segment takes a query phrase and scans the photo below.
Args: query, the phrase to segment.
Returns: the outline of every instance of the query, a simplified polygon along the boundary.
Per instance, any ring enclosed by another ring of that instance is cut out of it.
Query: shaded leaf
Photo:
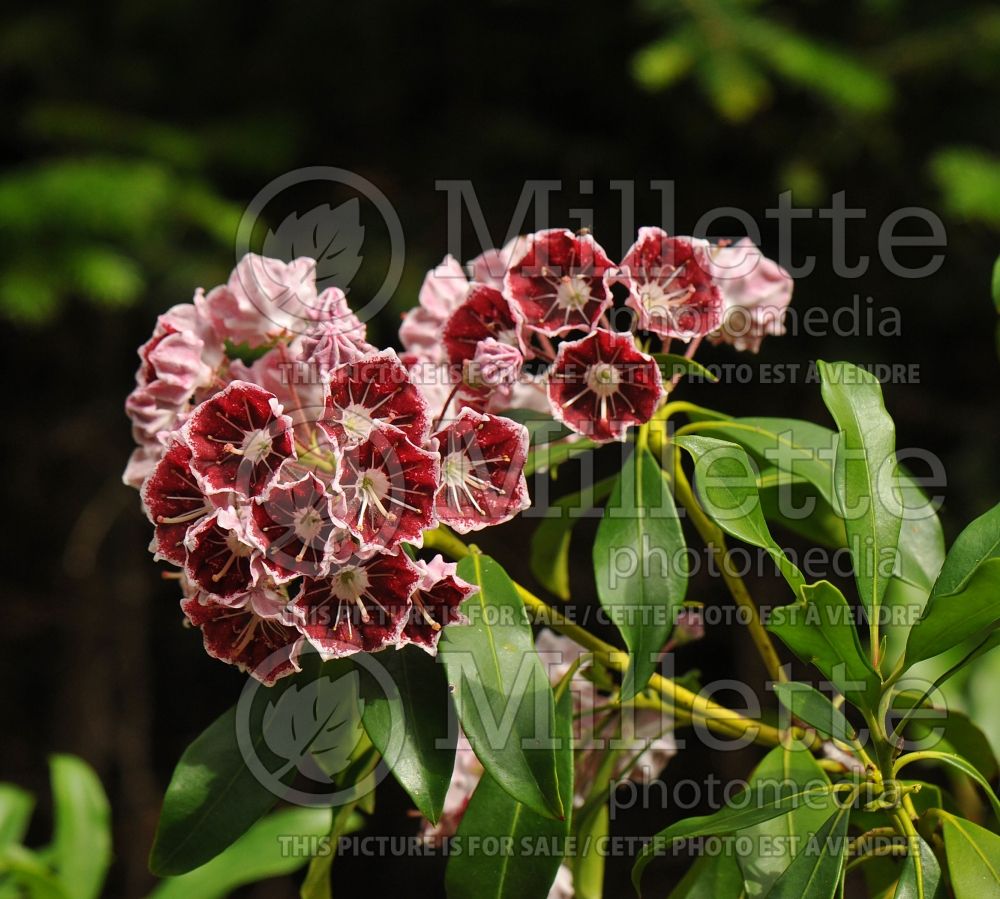
[[[559,794],[555,753],[544,745],[553,733],[554,710],[551,686],[535,650],[524,606],[510,578],[493,559],[475,552],[459,562],[458,575],[480,589],[460,607],[469,620],[469,625],[444,629],[438,651],[447,673],[461,724],[478,759],[497,783],[515,799],[541,814],[561,819],[565,814]]]
[[[100,781],[92,768],[80,759],[67,755],[55,755],[50,761],[55,820],[52,861],[65,892],[72,899],[92,899],[100,895],[111,860],[111,814],[109,802]]]
[[[399,650],[381,653],[379,660],[398,691],[388,698],[376,679],[365,669],[361,669],[361,690],[364,701],[364,728],[398,781],[407,792],[423,816],[436,823],[439,818],[450,781],[455,759],[455,747],[439,748],[438,741],[446,740],[449,730],[449,705],[448,686],[444,668],[417,646],[407,646]],[[403,728],[403,740],[397,752],[389,751],[394,742],[394,728]]]
[[[470,851],[452,856],[447,866],[445,884],[449,899],[521,899],[546,896],[559,869],[561,857],[551,851],[533,851],[533,847],[564,845],[569,833],[569,815],[561,821],[539,815],[504,791],[489,774],[484,774],[463,815],[457,835],[463,846],[481,845],[487,840],[509,841],[510,851],[476,854]],[[557,741],[556,758],[561,802],[564,808],[571,809],[573,800],[573,762],[572,739],[573,708],[571,691],[567,688],[562,691],[557,707],[555,736]]]
[[[818,365],[822,381],[823,400],[840,428],[835,473],[839,509],[845,522],[858,590],[871,622],[876,617],[892,571],[886,564],[895,565],[901,522],[900,503],[893,494],[896,470],[895,455],[895,427],[884,406],[880,384],[873,375],[849,363],[828,363],[820,361]]]
[[[551,504],[551,509],[558,511],[557,515],[544,518],[532,534],[530,562],[531,571],[538,581],[554,595],[564,600],[570,599],[569,566],[569,548],[573,530],[586,511],[592,510],[594,504],[604,499],[610,492],[615,482],[615,477],[601,480],[586,491],[586,499],[583,491],[575,492]]]
[[[862,649],[851,609],[838,589],[825,580],[801,588],[799,602],[773,609],[767,621],[767,629],[778,636],[801,660],[813,665],[830,680],[845,697],[862,709],[873,710],[877,708],[880,694],[880,680]]]
[[[780,702],[796,717],[825,737],[844,741],[855,738],[855,731],[841,711],[824,695],[807,684],[799,682],[774,683],[774,690]]]
[[[675,617],[683,602],[687,585],[686,573],[681,570],[685,541],[666,476],[648,449],[641,445],[635,448],[623,466],[597,531],[593,552],[596,587],[601,604],[620,631],[630,652],[630,662],[623,681],[621,699],[626,702],[643,689],[656,668],[658,657],[671,633]]]

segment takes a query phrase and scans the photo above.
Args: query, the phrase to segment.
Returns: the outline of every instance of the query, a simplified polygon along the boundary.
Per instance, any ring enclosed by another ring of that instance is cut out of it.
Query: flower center
[[[451,487],[461,487],[473,474],[473,466],[471,461],[464,452],[458,451],[448,454],[442,462],[441,474],[443,485]]]
[[[571,276],[563,276],[559,282],[556,294],[556,304],[563,309],[580,310],[591,300],[591,287],[588,279],[582,275],[576,274]]]
[[[293,524],[295,536],[304,544],[310,544],[317,539],[322,530],[324,522],[322,517],[316,509],[312,507],[296,510],[293,520]]]
[[[242,542],[235,531],[230,530],[227,533],[225,540],[226,547],[233,557],[240,558],[244,558],[250,556],[253,551],[252,547]]]
[[[603,362],[594,364],[587,369],[585,380],[588,388],[600,397],[609,397],[618,392],[621,381],[621,373],[613,364]]]
[[[353,440],[362,441],[368,439],[374,424],[365,407],[356,403],[352,403],[343,408],[340,423],[347,436]]]
[[[343,601],[358,602],[367,591],[369,587],[369,580],[366,570],[357,566],[346,566],[336,573],[331,579],[330,590],[336,598]]]
[[[257,463],[272,453],[273,444],[271,436],[265,428],[246,433],[241,448],[241,452],[244,458],[248,459],[253,463]]]

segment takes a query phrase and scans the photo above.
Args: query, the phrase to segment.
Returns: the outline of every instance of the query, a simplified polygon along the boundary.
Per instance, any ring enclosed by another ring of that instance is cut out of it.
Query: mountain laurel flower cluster
[[[138,488],[154,533],[150,550],[177,569],[186,618],[202,631],[207,652],[268,682],[296,670],[305,640],[328,658],[414,643],[434,653],[443,627],[463,620],[457,607],[473,591],[444,560],[414,561],[404,546],[420,547],[423,532],[443,523],[463,534],[507,521],[531,504],[524,473],[530,438],[514,412],[548,416],[595,442],[624,440],[630,427],[649,421],[666,394],[659,364],[644,348],[651,341],[713,339],[756,350],[763,335],[779,333],[792,281],[748,242],[723,247],[645,227],[618,265],[589,234],[553,229],[522,237],[463,266],[449,256],[424,281],[417,306],[404,317],[400,330],[403,355],[373,346],[339,288],[316,289],[315,261],[303,257],[287,263],[250,254],[240,261],[227,282],[161,314],[150,339],[141,348],[135,388],[125,403],[137,445],[123,479]],[[630,312],[627,330],[612,327],[616,312]]]

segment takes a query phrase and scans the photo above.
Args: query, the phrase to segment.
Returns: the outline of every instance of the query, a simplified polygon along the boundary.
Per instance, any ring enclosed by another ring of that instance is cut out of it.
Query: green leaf
[[[921,616],[911,630],[906,644],[905,661],[908,666],[940,654],[974,636],[987,634],[1000,624],[1000,558],[991,558],[981,564],[963,584],[962,588],[953,593],[938,593],[936,586]]]
[[[562,441],[533,447],[528,453],[524,468],[524,473],[526,477],[538,472],[550,471],[554,479],[558,467],[570,459],[600,448],[601,444],[596,443],[586,438],[580,438],[571,442]]]
[[[726,834],[753,826],[802,808],[807,808],[840,792],[852,789],[848,784],[831,785],[824,783],[805,788],[788,784],[759,783],[733,797],[730,804],[711,815],[689,817],[673,824],[658,833],[643,848],[632,869],[632,881],[638,893],[643,871],[662,848],[668,848],[673,841],[697,837]]]
[[[937,749],[961,755],[976,767],[987,780],[993,780],[998,771],[997,762],[988,739],[981,729],[972,722],[969,717],[956,709],[935,707],[917,691],[905,691],[893,697],[890,713],[898,709],[911,709],[923,698],[921,708],[928,711],[915,717],[908,717],[905,727],[907,740],[917,748]]]
[[[188,873],[161,881],[149,895],[149,899],[222,899],[243,885],[289,874],[301,868],[309,858],[308,852],[302,852],[302,845],[322,848],[322,841],[330,831],[331,809],[294,808],[276,812],[260,820],[223,852],[204,865]],[[363,826],[363,819],[356,814],[351,817],[345,833],[357,831]]]
[[[364,703],[363,720],[366,731],[399,782],[409,795],[423,816],[436,823],[440,816],[454,765],[455,747],[439,748],[438,741],[448,737],[449,700],[447,680],[443,667],[417,646],[408,646],[399,650],[381,653],[378,659],[397,689],[393,696],[387,697],[377,681],[366,669],[362,669],[361,692]],[[393,758],[394,727],[403,729],[403,744]]]
[[[909,853],[904,861],[893,899],[935,899],[943,894],[940,866],[931,848],[921,837],[917,836],[918,846],[918,853]]]
[[[736,833],[737,840],[748,836],[757,851],[747,854],[739,854],[738,859],[745,883],[746,895],[752,899],[767,895],[774,883],[787,869],[804,842],[821,828],[835,807],[832,795],[825,801],[811,804]],[[751,785],[769,785],[782,784],[806,787],[829,783],[829,779],[805,745],[797,741],[791,741],[787,747],[777,747],[769,752],[753,772],[750,779]]]
[[[806,583],[803,576],[772,537],[766,523],[758,494],[756,474],[744,449],[736,444],[710,437],[698,436],[681,436],[674,441],[690,453],[696,462],[696,484],[704,510],[724,531],[734,537],[768,552],[794,592]]]
[[[504,416],[524,425],[529,433],[529,444],[533,447],[552,443],[565,438],[572,433],[564,424],[545,414],[533,409],[510,409],[503,412]]]
[[[739,418],[723,420],[698,420],[697,432],[711,434],[741,445],[761,464],[762,473],[774,467],[793,475],[795,480],[760,489],[766,520],[777,522],[820,543],[836,548],[848,546],[844,524],[835,511],[839,506],[835,489],[833,460],[836,456],[838,434],[828,428],[806,421],[776,418]],[[940,520],[914,478],[900,468],[897,472],[896,483],[903,506],[907,511],[900,528],[895,576],[928,592],[944,561],[944,541]],[[812,484],[816,493],[805,488],[801,481]]]
[[[807,842],[768,894],[769,899],[834,899],[842,873],[843,857],[846,849],[848,825],[851,811],[849,807],[840,807]]]
[[[669,895],[668,899],[723,899],[723,897],[743,897],[743,875],[735,857],[727,852],[717,855],[699,857],[689,869],[679,884]]]
[[[995,307],[998,313],[1000,313],[1000,257],[998,257],[994,264],[992,279],[992,296]]]
[[[21,843],[27,831],[34,806],[34,799],[31,794],[12,784],[0,783],[0,852],[8,845]]]
[[[570,599],[569,566],[569,550],[573,529],[583,516],[584,509],[589,510],[609,494],[616,480],[612,477],[601,480],[586,491],[586,502],[584,498],[584,491],[577,491],[551,504],[551,509],[559,511],[557,515],[543,519],[532,535],[530,562],[531,571],[539,582],[554,595],[564,600]]]
[[[492,558],[474,552],[459,563],[458,576],[481,588],[460,607],[469,620],[469,625],[444,629],[438,653],[445,666],[462,726],[478,759],[501,788],[539,814],[561,819],[566,815],[560,796],[555,754],[550,744],[554,714],[552,691],[544,669],[534,649],[531,631],[520,596],[504,570]],[[539,732],[541,723],[549,727],[545,734]]]
[[[183,874],[205,863],[224,850],[273,807],[279,798],[248,767],[237,734],[237,708],[233,707],[213,722],[182,754],[167,789],[150,858],[150,871],[161,876]],[[283,735],[269,732],[263,720],[267,711],[275,708],[288,690],[312,683],[318,675],[319,661],[315,654],[307,653],[302,659],[303,671],[270,687],[259,687],[246,725],[252,737],[246,751],[254,754],[268,769],[283,772],[275,779],[289,785],[297,773],[297,765],[281,758],[269,747]],[[286,717],[271,712],[268,717],[270,728],[277,729]],[[307,751],[302,742],[296,742],[296,750]]]
[[[546,896],[560,866],[561,856],[551,851],[532,851],[535,846],[565,845],[570,826],[569,816],[560,821],[538,815],[530,808],[516,801],[488,773],[483,775],[462,817],[457,837],[468,851],[451,856],[447,867],[445,883],[449,899],[522,899]],[[558,746],[556,756],[561,804],[566,810],[573,807],[573,706],[571,690],[565,684],[557,706],[555,734]],[[472,852],[470,847],[490,839],[509,840],[510,850],[485,854]]]
[[[660,366],[665,380],[669,380],[678,375],[694,375],[714,383],[718,382],[719,377],[699,362],[681,355],[668,353],[652,354],[654,359]]]
[[[355,811],[356,803],[351,802],[333,810],[332,823],[328,832],[329,850],[313,857],[300,890],[300,899],[332,899],[331,871],[339,840],[358,816]]]
[[[845,522],[858,590],[871,622],[877,616],[892,570],[887,565],[895,565],[901,524],[900,502],[893,494],[896,470],[895,455],[895,427],[884,406],[880,384],[872,374],[847,363],[827,363],[820,361],[818,365],[822,381],[823,399],[840,430],[835,473],[839,509]]]
[[[856,735],[854,729],[840,710],[824,695],[807,684],[799,682],[784,682],[774,684],[774,690],[780,702],[796,717],[817,731],[823,737],[836,739],[842,741],[853,739]]]
[[[0,875],[3,879],[4,896],[7,896],[6,887],[24,886],[27,894],[16,891],[13,895],[18,896],[27,895],[34,899],[72,899],[72,895],[66,889],[48,865],[35,853],[19,845],[11,845],[6,847],[0,854]]]
[[[837,435],[830,429],[813,423],[796,419],[761,417],[751,417],[719,420],[698,421],[697,428],[698,434],[709,434],[741,445],[761,462],[788,472],[813,484],[827,503],[834,508],[838,506],[834,484],[834,461],[836,453]]]
[[[630,662],[622,684],[621,701],[628,701],[644,688],[656,668],[658,657],[671,633],[675,617],[684,600],[688,578],[681,565],[685,541],[666,476],[645,445],[638,445],[624,464],[599,526],[593,549],[593,558],[597,590],[600,602],[621,633],[630,652]]]
[[[90,766],[74,756],[56,754],[50,761],[55,820],[52,861],[66,894],[73,899],[91,899],[100,895],[111,859],[111,815],[109,802],[98,777]]]
[[[975,823],[941,811],[948,867],[956,899],[998,899],[1000,895],[1000,837]]]
[[[1000,557],[1000,503],[968,525],[956,539],[944,562],[919,621],[912,627],[904,656],[908,665],[936,655],[988,627],[987,621],[1000,619],[1000,603],[990,601],[994,572],[979,573],[983,566]],[[971,583],[979,576],[979,584]]]
[[[802,661],[813,665],[830,680],[845,697],[860,708],[870,711],[877,709],[880,692],[880,680],[862,650],[851,609],[840,591],[829,582],[821,581],[801,588],[801,601],[773,609],[767,621],[767,629],[778,636]]]
[[[913,755],[919,755],[920,760],[936,760],[955,768],[968,776],[983,788],[996,816],[1000,820],[1000,801],[994,792],[988,780],[978,771],[976,767],[967,760],[956,754],[947,752],[931,750],[925,750]],[[896,765],[900,765],[908,757],[904,755]]]

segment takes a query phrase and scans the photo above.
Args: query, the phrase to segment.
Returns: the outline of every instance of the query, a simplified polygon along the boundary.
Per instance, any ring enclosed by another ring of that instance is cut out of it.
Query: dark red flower
[[[657,363],[652,357],[638,350],[631,335],[598,329],[582,340],[562,343],[549,376],[548,395],[553,415],[573,430],[597,441],[623,439],[629,426],[646,422],[653,416],[663,394],[661,374]]]
[[[477,348],[481,341],[491,338],[502,344],[519,348],[518,327],[510,303],[497,289],[481,284],[474,284],[465,300],[448,319],[444,329],[443,338],[450,363],[459,366],[475,357]]]
[[[505,278],[505,292],[528,327],[550,335],[556,335],[576,329],[590,329],[613,301],[605,277],[614,267],[604,251],[589,234],[575,235],[568,230],[552,229],[533,234],[523,256],[512,265]]]
[[[340,483],[344,496],[343,517],[348,527],[365,547],[382,549],[394,547],[401,541],[418,541],[423,530],[434,526],[434,497],[439,475],[439,456],[412,444],[402,431],[391,426],[377,425],[370,433],[368,439],[343,455]]]
[[[185,438],[192,451],[192,467],[206,492],[213,493],[232,491],[245,498],[252,498],[261,494],[275,481],[279,466],[294,453],[291,419],[282,413],[282,408],[273,394],[254,384],[237,380],[195,409],[184,428]]]
[[[234,508],[223,508],[205,518],[189,530],[185,539],[187,553],[185,570],[188,578],[208,593],[224,598],[229,598],[248,591],[256,581],[257,573],[254,563],[261,553],[247,531],[246,523]]]
[[[461,623],[466,620],[459,610],[460,603],[477,591],[477,587],[457,577],[455,564],[446,562],[437,554],[429,563],[418,559],[416,564],[420,572],[420,578],[411,598],[412,608],[401,637],[400,643],[414,643],[432,654],[436,652],[442,629],[449,624]]]
[[[297,610],[290,606],[283,594],[269,587],[261,587],[239,597],[233,602],[224,602],[201,593],[186,597],[180,604],[188,620],[202,631],[205,649],[210,656],[236,666],[268,685],[300,668],[299,661],[304,639],[295,625],[300,621]]]
[[[212,510],[212,506],[203,493],[190,468],[191,451],[183,441],[176,439],[141,487],[141,494],[146,515],[155,527],[151,548],[157,557],[183,567],[186,558],[185,537],[188,530]]]
[[[325,413],[319,424],[341,448],[353,447],[367,440],[373,428],[379,424],[394,425],[419,446],[426,438],[429,426],[426,401],[412,382],[406,369],[392,349],[337,366],[331,373]]]
[[[333,498],[319,479],[310,474],[291,484],[276,484],[252,505],[253,531],[264,551],[263,564],[279,584],[301,575],[319,577],[326,573],[331,562],[333,533],[336,527],[342,527],[343,523],[335,519],[332,513]]]
[[[529,506],[530,500],[523,471],[528,449],[528,432],[524,426],[507,418],[481,413],[465,408],[448,427],[436,434],[441,458],[440,484],[437,489],[436,512],[439,520],[464,533],[507,521]]]
[[[354,557],[322,578],[305,578],[294,602],[304,619],[301,630],[324,657],[340,657],[361,651],[374,652],[398,641],[410,611],[410,598],[420,576],[419,570],[401,550],[393,554],[375,554],[365,559]]]
[[[661,336],[689,341],[693,338],[704,336],[720,326],[723,307],[722,297],[713,277],[707,242],[679,237],[672,238],[659,228],[646,227],[640,229],[637,241],[629,250],[619,267],[631,293],[626,304],[637,311],[639,329],[655,332]]]

